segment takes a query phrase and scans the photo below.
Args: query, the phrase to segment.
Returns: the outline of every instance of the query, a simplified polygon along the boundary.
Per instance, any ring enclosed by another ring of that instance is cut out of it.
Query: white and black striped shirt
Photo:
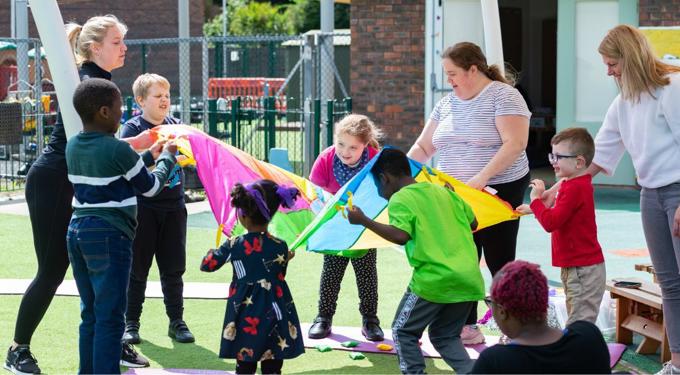
[[[451,93],[440,100],[429,118],[438,123],[432,138],[433,145],[439,153],[438,169],[462,181],[466,182],[482,170],[495,155],[502,145],[502,140],[496,126],[496,117],[506,115],[519,115],[529,118],[531,113],[520,93],[510,85],[495,80],[482,90],[475,98],[468,100],[461,100]],[[492,185],[511,182],[519,179],[529,172],[528,159],[524,151],[509,168],[488,180],[488,184]]]

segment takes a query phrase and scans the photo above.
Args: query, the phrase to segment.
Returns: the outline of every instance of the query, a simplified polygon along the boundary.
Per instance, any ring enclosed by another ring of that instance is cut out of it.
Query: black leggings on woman
[[[69,265],[68,255],[66,245],[66,235],[72,212],[73,187],[68,180],[66,171],[34,166],[28,171],[25,193],[29,211],[35,248],[38,264],[37,274],[23,296],[19,309],[15,329],[14,342],[23,345],[29,345],[33,334],[43,317],[64,277]]]
[[[505,264],[515,260],[517,236],[519,227],[519,219],[497,224],[474,233],[474,240],[477,247],[478,257],[480,260],[483,252],[485,261],[493,277]],[[530,174],[527,174],[518,180],[507,183],[494,185],[488,185],[497,191],[497,196],[510,204],[513,209],[522,204],[524,196],[530,181]],[[477,320],[477,302],[475,302],[467,321],[466,324],[476,324]]]

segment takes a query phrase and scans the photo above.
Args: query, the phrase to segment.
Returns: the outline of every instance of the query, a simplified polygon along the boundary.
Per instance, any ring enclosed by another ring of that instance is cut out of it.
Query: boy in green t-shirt
[[[349,223],[362,225],[389,241],[405,246],[408,262],[413,268],[412,278],[398,308],[392,327],[393,336],[402,373],[424,373],[425,363],[418,342],[424,330],[428,328],[430,340],[445,361],[458,373],[468,373],[474,363],[469,357],[459,337],[473,303],[484,298],[484,284],[478,264],[477,253],[472,234],[478,224],[470,207],[455,193],[443,187],[428,183],[418,183],[411,175],[410,162],[404,153],[395,149],[385,149],[380,154],[371,170],[380,196],[388,200],[389,224],[381,224],[369,218],[356,206],[348,212]]]

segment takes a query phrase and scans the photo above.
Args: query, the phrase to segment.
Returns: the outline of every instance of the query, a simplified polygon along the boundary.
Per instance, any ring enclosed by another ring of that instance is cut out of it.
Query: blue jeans
[[[672,228],[675,211],[680,205],[680,182],[658,188],[643,188],[641,192],[640,205],[643,228],[654,270],[661,288],[663,303],[663,314],[671,353],[680,353],[680,238],[672,235]]]
[[[132,259],[132,241],[121,231],[99,217],[83,217],[71,219],[67,235],[67,248],[75,279],[81,299],[81,322],[79,332],[80,373],[110,374],[120,373],[119,362],[122,348],[121,339],[124,332],[124,316],[127,303],[127,291]]]

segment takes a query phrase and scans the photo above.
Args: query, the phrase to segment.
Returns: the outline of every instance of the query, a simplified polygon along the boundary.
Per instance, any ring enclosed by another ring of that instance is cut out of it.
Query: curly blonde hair
[[[358,114],[349,114],[336,123],[334,133],[336,137],[341,134],[347,134],[358,138],[365,144],[367,144],[374,148],[379,149],[379,144],[378,140],[383,136],[382,132],[367,116]]]

